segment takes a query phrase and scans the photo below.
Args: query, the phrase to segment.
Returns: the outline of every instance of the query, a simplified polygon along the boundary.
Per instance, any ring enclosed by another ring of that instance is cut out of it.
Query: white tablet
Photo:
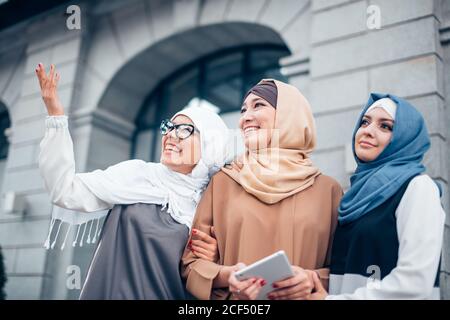
[[[254,263],[234,273],[239,282],[253,277],[261,277],[267,282],[262,288],[257,298],[259,300],[267,300],[267,294],[275,289],[271,285],[275,282],[286,279],[294,275],[289,261],[284,251],[281,250]]]

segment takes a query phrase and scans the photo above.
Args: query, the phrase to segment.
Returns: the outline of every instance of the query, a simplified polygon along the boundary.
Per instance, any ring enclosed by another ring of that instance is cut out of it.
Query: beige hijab
[[[264,79],[259,82],[274,81],[278,89],[275,122],[270,144],[267,148],[254,150],[247,150],[243,156],[222,169],[222,170],[245,189],[249,193],[253,195],[263,202],[269,204],[274,204],[311,186],[320,172],[312,163],[309,156],[315,147],[316,141],[316,132],[314,120],[309,103],[299,90],[293,86],[273,79]]]

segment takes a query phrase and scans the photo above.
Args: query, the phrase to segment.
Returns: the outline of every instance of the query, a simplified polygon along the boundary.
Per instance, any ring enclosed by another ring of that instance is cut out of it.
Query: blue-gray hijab
[[[391,94],[371,93],[368,101],[360,115],[353,133],[352,145],[354,157],[357,163],[357,169],[350,179],[351,185],[349,189],[342,198],[339,209],[339,224],[346,224],[358,219],[383,203],[397,192],[407,180],[424,172],[425,168],[422,163],[424,155],[430,147],[430,141],[425,122],[421,114],[407,101]],[[368,108],[376,101],[383,98],[391,98],[397,106],[391,141],[375,160],[368,162],[364,162],[358,159],[355,152],[355,135]]]

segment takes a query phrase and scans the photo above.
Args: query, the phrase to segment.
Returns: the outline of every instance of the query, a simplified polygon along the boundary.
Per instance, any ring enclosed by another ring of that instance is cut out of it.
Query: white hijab
[[[212,176],[226,163],[231,160],[232,156],[229,130],[221,118],[214,112],[205,108],[195,106],[186,108],[174,115],[172,119],[179,115],[184,115],[190,118],[200,133],[201,149],[201,158],[191,173],[186,175],[173,171],[161,163],[146,162],[141,160],[129,160],[109,167],[105,170],[98,170],[88,173],[76,174],[86,186],[99,198],[109,204],[123,204],[148,203],[161,205],[178,222],[191,228],[196,209],[202,194]],[[85,233],[89,227],[86,243],[95,243],[100,233],[99,228],[100,219],[105,216],[107,212],[80,213],[54,206],[52,216],[49,233],[45,244],[46,248],[54,248],[61,226],[60,222],[54,239],[50,245],[50,239],[56,220],[70,224],[61,248],[64,248],[70,229],[73,225],[78,227],[76,238],[71,245],[75,246],[81,233],[80,247],[82,246]],[[79,232],[83,224],[85,230]],[[91,239],[91,233],[94,229],[94,233]],[[93,227],[96,220],[95,230]]]
[[[396,116],[397,105],[392,99],[388,98],[383,98],[376,101],[369,107],[365,113],[366,114],[368,113],[375,108],[381,108],[387,112],[391,117],[394,121]]]

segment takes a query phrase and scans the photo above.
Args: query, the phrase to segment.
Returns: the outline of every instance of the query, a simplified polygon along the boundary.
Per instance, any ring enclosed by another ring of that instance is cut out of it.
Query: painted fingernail
[[[190,239],[189,243],[190,247],[192,245],[192,241]]]
[[[267,298],[272,300],[274,297],[274,296],[269,294],[267,297],[269,297]]]
[[[256,283],[257,279],[255,279],[254,278],[253,283]]]
[[[267,283],[266,282],[263,278],[260,283],[262,287],[263,286]]]
[[[194,228],[192,231],[193,234],[196,234],[197,232]]]
[[[271,285],[274,287],[272,288],[278,288],[278,285],[276,284]]]

